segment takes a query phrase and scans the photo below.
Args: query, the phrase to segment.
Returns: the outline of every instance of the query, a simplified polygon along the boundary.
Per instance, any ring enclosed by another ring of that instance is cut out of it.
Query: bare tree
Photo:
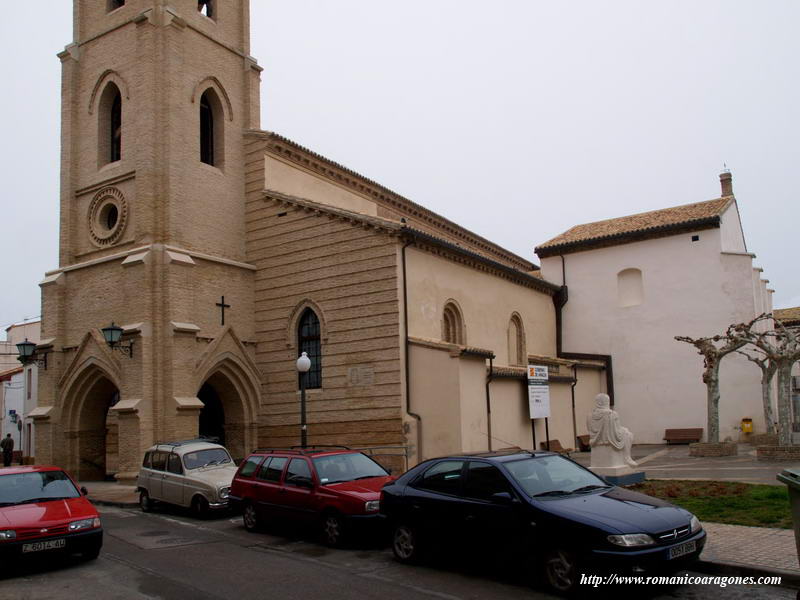
[[[762,317],[757,317],[754,321],[729,326],[724,335],[716,335],[711,337],[693,338],[685,336],[676,336],[675,339],[693,345],[704,359],[704,368],[702,379],[707,388],[708,432],[708,442],[719,443],[719,403],[720,399],[719,380],[719,370],[721,361],[725,356],[742,348],[751,340],[750,331],[754,323]]]
[[[755,356],[745,351],[738,350],[740,351],[736,352],[744,356],[759,367],[762,373],[761,380],[762,399],[765,423],[766,425],[766,433],[775,433],[775,423],[772,405],[772,382],[779,365],[764,354],[756,355]]]
[[[779,445],[786,446],[791,445],[792,440],[791,393],[790,387],[792,366],[800,359],[800,330],[785,327],[780,321],[775,321],[775,329],[751,336],[751,342],[763,355],[765,359],[774,364],[778,375],[778,427]]]

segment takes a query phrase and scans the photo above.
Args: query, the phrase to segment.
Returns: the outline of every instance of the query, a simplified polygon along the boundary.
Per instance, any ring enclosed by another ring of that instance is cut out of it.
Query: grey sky
[[[800,210],[794,190],[798,159],[800,88],[798,77],[800,3],[793,1],[564,2],[529,0],[407,0],[393,3],[373,0],[252,0],[252,52],[264,68],[262,88],[262,125],[357,171],[534,261],[533,247],[576,224],[718,197],[718,175],[725,161],[732,170],[748,246],[776,290],[775,307],[800,305],[796,245]],[[5,284],[0,299],[0,326],[40,314],[38,281],[58,263],[60,64],[55,54],[71,41],[71,0],[6,3],[0,33],[4,45],[2,111],[2,233],[0,244]]]

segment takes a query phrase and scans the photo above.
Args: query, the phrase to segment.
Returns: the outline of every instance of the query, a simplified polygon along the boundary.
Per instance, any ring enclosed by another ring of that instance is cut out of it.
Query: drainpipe
[[[577,366],[574,364],[572,368],[573,372],[573,382],[571,386],[572,419],[573,423],[574,445],[575,448],[579,448],[578,447],[576,420],[576,413],[575,390],[578,381],[577,372]]]
[[[420,463],[423,458],[422,448],[423,449],[422,427],[421,416],[411,411],[410,373],[409,352],[408,311],[408,297],[406,259],[406,248],[414,243],[408,240],[402,247],[401,253],[402,257],[404,317],[405,345],[404,350],[405,362],[406,414],[417,421],[417,456]]]
[[[489,373],[487,375],[485,387],[486,391],[486,402],[487,424],[488,450],[492,452],[492,432],[491,409],[490,382],[492,382],[493,374],[493,357],[490,357]]]

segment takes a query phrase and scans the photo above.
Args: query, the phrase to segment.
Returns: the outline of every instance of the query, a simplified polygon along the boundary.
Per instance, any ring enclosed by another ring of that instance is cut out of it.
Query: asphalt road
[[[12,600],[74,600],[86,598],[125,600],[152,598],[167,600],[246,600],[251,598],[277,600],[399,599],[420,598],[470,599],[554,598],[542,590],[527,584],[528,574],[500,563],[486,568],[486,558],[470,560],[470,556],[438,561],[435,565],[409,567],[394,562],[390,551],[373,542],[360,542],[351,548],[332,550],[316,543],[312,535],[298,536],[284,532],[250,534],[242,527],[240,517],[225,516],[199,522],[175,509],[145,514],[136,509],[103,508],[101,513],[105,530],[105,544],[100,558],[89,563],[76,558],[57,560],[50,558],[13,565],[0,564],[0,598]],[[605,588],[594,596],[603,596],[612,592],[615,597],[699,599],[795,599],[796,591],[774,586],[738,586],[688,585],[657,588],[640,586]]]

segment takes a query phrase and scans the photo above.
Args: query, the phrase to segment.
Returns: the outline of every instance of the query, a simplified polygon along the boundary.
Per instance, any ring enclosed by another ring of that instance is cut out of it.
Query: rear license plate
[[[669,549],[669,559],[673,559],[693,553],[696,549],[696,541],[690,541],[676,546]]]
[[[60,539],[50,540],[26,544],[22,544],[22,552],[26,553],[65,548],[65,538]]]

